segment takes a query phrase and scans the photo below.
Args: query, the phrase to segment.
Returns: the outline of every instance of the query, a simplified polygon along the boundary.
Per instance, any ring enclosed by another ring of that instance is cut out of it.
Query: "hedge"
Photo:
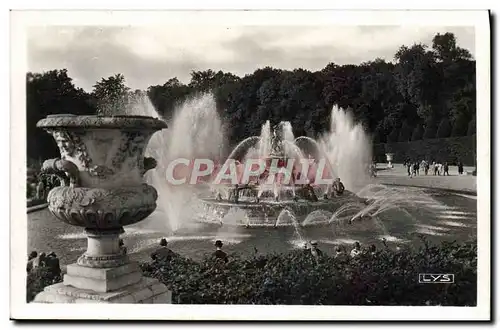
[[[451,164],[456,164],[459,159],[466,166],[475,166],[476,152],[476,135],[471,136],[457,137],[438,139],[429,139],[407,142],[400,142],[377,144],[373,144],[373,154],[377,162],[386,162],[386,153],[393,153],[393,163],[403,163],[406,159],[417,160],[419,161],[424,159],[431,161],[447,162]]]
[[[449,242],[431,246],[427,243],[417,248],[407,248],[396,251],[385,248],[374,255],[366,253],[353,258],[348,256],[336,257],[326,255],[318,260],[312,257],[307,251],[297,250],[284,254],[258,255],[245,259],[230,255],[230,262],[225,264],[207,256],[201,261],[176,256],[170,262],[160,263],[154,262],[141,264],[144,275],[159,279],[172,291],[173,303],[188,304],[269,304],[332,305],[431,305],[476,306],[477,256],[476,241],[463,243]],[[418,280],[418,273],[454,273],[456,282],[452,284],[421,284]],[[42,289],[42,285],[51,281],[31,280],[28,284],[28,297],[32,297]]]

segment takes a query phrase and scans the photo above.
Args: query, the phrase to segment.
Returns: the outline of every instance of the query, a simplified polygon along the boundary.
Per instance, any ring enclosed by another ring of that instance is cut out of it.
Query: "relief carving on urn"
[[[157,192],[154,188],[143,183],[142,176],[146,171],[155,167],[156,163],[153,159],[144,157],[145,149],[153,133],[158,130],[166,127],[165,123],[157,119],[146,117],[127,117],[123,116],[109,117],[57,115],[41,120],[37,125],[52,134],[60,150],[61,158],[44,161],[42,171],[56,173],[64,179],[61,186],[51,190],[47,198],[50,211],[59,219],[72,225],[88,228],[115,229],[138,222],[151,214],[156,207]]]

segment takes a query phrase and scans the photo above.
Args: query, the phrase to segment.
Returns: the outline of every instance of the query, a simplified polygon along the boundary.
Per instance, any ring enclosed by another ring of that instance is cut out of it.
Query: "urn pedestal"
[[[143,174],[156,165],[154,160],[144,158],[144,151],[153,133],[168,126],[162,121],[151,117],[133,116],[88,116],[54,115],[41,120],[36,125],[54,136],[60,151],[61,158],[48,160],[43,163],[42,170],[61,176],[61,186],[51,189],[47,198],[49,211],[60,220],[71,225],[82,227],[87,236],[87,250],[75,263],[67,266],[67,272],[64,276],[63,282],[49,286],[36,296],[35,302],[48,303],[171,303],[171,293],[164,284],[155,279],[143,277],[138,263],[130,261],[127,255],[122,252],[119,245],[119,235],[124,232],[123,226],[134,224],[148,217],[156,208],[157,193],[154,187],[143,183]]]
[[[391,168],[391,169],[393,168],[393,164],[392,163],[394,154],[392,153],[386,153],[387,167],[387,168]]]

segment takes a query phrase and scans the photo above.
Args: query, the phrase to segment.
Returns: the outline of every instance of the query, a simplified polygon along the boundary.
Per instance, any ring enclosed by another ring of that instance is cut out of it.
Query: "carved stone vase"
[[[168,127],[163,121],[151,117],[135,116],[91,116],[53,115],[39,121],[36,125],[45,130],[53,136],[59,147],[61,158],[44,161],[42,172],[48,172],[61,176],[61,186],[51,189],[47,198],[49,211],[60,220],[71,225],[83,227],[88,238],[87,251],[73,264],[68,265],[63,282],[49,286],[35,298],[35,302],[57,302],[76,303],[80,302],[129,303],[169,303],[171,295],[167,288],[157,280],[143,277],[138,264],[130,261],[119,245],[119,235],[124,232],[123,227],[139,222],[149,216],[156,208],[157,193],[155,188],[144,183],[143,176],[146,171],[155,167],[156,163],[152,158],[144,158],[145,149],[154,132]]]
[[[392,163],[394,154],[392,153],[386,153],[387,168],[393,168],[393,164]]]

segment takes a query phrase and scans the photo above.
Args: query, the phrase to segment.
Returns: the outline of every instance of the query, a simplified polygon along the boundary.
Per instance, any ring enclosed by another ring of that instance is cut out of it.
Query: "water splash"
[[[154,186],[158,190],[157,210],[165,215],[166,227],[173,231],[177,230],[182,227],[184,222],[191,222],[196,214],[194,205],[199,203],[197,195],[208,188],[200,185],[187,185],[171,186],[166,180],[166,168],[171,161],[178,158],[185,158],[191,160],[197,158],[219,159],[224,152],[225,136],[222,123],[217,112],[215,98],[210,94],[205,94],[187,100],[175,110],[173,119],[168,129],[157,132],[153,135],[145,152],[146,156],[154,157],[158,164],[156,168],[145,174],[146,181]],[[143,115],[160,118],[149,100],[145,96],[128,110],[128,114]]]
[[[332,212],[327,211],[323,210],[319,209],[321,210],[316,210],[309,213],[303,221],[302,223],[302,227],[319,224],[324,224],[328,223],[332,216]]]
[[[371,143],[370,139],[362,125],[355,123],[351,114],[343,110],[337,106],[334,106],[331,114],[330,131],[321,138],[319,142],[322,148],[326,153],[336,176],[340,177],[347,190],[355,191],[364,186],[369,182],[369,177],[367,169],[367,165],[371,163],[372,159]]]

